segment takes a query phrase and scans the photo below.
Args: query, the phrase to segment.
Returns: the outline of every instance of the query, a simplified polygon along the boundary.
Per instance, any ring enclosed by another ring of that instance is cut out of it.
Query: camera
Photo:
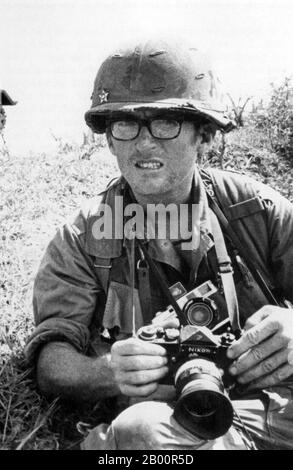
[[[199,326],[207,326],[211,329],[227,318],[228,314],[225,300],[223,296],[210,280],[209,280],[189,292],[187,292],[183,285],[179,281],[168,289],[177,302],[182,312],[187,324]],[[158,312],[152,322],[153,324],[164,321],[176,316],[176,314],[172,306],[170,304],[164,312]]]
[[[169,361],[169,373],[160,383],[175,384],[177,398],[174,409],[174,418],[186,429],[193,434],[203,439],[214,439],[226,433],[232,424],[233,418],[233,409],[229,394],[229,390],[233,388],[234,382],[228,371],[230,361],[227,357],[227,348],[238,338],[232,333],[226,309],[224,307],[224,298],[219,302],[221,295],[211,281],[208,281],[188,293],[180,283],[176,283],[170,290],[183,313],[186,323],[178,328],[164,328],[160,325],[171,319],[176,317],[173,307],[169,306],[165,311],[157,313],[151,325],[144,326],[138,330],[137,335],[140,339],[161,345],[166,349]]]

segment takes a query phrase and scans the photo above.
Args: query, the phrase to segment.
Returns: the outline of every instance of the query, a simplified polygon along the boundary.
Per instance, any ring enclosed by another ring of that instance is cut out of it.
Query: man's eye
[[[115,128],[123,128],[128,127],[126,128],[138,126],[136,121],[117,121],[113,123],[113,126],[115,126]]]
[[[162,119],[158,120],[155,120],[154,122],[156,126],[165,127],[172,127],[172,126],[176,127],[178,125],[178,121],[177,121],[173,119]]]
[[[122,126],[134,124],[134,121],[116,121],[115,124],[116,125]]]

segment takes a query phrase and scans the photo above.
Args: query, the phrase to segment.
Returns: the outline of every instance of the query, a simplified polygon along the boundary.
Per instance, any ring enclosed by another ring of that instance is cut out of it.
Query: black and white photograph
[[[0,0],[0,450],[39,450],[90,451],[95,463],[129,468],[138,465],[196,465],[199,450],[260,451],[293,450],[293,2],[285,0]]]

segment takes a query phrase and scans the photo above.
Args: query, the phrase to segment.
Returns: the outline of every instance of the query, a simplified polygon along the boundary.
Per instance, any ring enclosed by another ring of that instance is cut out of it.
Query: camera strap
[[[137,263],[138,287],[139,296],[144,323],[147,324],[151,323],[152,317],[152,299],[150,287],[149,271],[150,271],[148,262],[147,262],[143,253],[140,246],[138,246],[139,250],[140,258]]]
[[[171,293],[167,284],[160,274],[159,270],[153,260],[149,254],[144,242],[140,241],[142,240],[136,239],[139,247],[142,251],[147,262],[160,287],[164,294],[167,300],[171,305],[176,313],[181,325],[186,325],[187,323],[182,311],[175,299]]]
[[[227,252],[225,241],[218,219],[214,212],[210,209],[210,217],[216,253],[218,264],[218,273],[221,279],[225,297],[229,317],[232,329],[236,337],[240,334],[239,308],[233,275],[233,269],[231,264],[231,260]]]
[[[240,433],[242,440],[244,444],[248,450],[258,450],[255,443],[253,438],[249,431],[247,426],[245,425],[237,411],[235,406],[233,406],[234,417],[233,420],[233,424],[236,430]]]
[[[204,181],[204,185],[206,190],[210,208],[216,215],[222,228],[229,237],[237,249],[240,255],[244,260],[252,275],[270,304],[279,306],[279,304],[276,299],[263,277],[260,271],[254,266],[253,261],[253,257],[250,253],[248,247],[243,244],[240,240],[237,234],[229,222],[222,210],[217,203],[213,188]]]
[[[131,293],[132,299],[131,297],[132,311],[132,328],[133,326],[132,332],[132,336],[135,337],[136,331],[136,318],[135,303],[134,299],[135,283],[135,237],[134,237],[131,242],[130,253],[131,264],[130,268],[131,286]]]

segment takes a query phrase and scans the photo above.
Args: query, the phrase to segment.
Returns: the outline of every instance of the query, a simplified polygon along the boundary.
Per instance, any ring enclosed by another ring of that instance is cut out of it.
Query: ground
[[[59,150],[53,155],[35,154],[12,156],[7,148],[0,146],[0,222],[1,226],[0,243],[0,443],[0,449],[76,449],[82,437],[76,426],[78,421],[93,424],[106,417],[110,420],[113,403],[103,406],[77,408],[60,402],[49,403],[38,394],[34,379],[34,371],[26,367],[22,350],[33,327],[31,300],[34,276],[46,246],[58,226],[70,218],[87,199],[97,194],[118,172],[117,165],[100,138],[94,143],[84,142],[81,146],[66,144],[59,138]],[[227,169],[237,169],[271,185],[293,201],[293,169],[289,160],[282,159],[272,152],[266,138],[248,126],[226,136],[226,146],[222,166]],[[219,166],[222,142],[219,137],[216,145],[201,165]],[[81,424],[77,427],[81,430],[85,427]]]

